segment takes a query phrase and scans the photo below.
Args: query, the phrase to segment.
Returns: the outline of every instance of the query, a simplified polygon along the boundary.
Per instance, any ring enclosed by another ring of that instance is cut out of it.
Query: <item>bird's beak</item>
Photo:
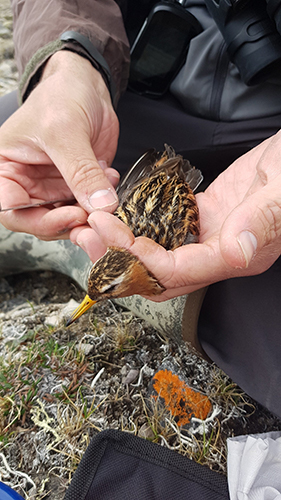
[[[75,321],[89,309],[92,305],[96,303],[96,301],[93,301],[87,294],[84,299],[80,305],[75,310],[69,319],[67,320],[66,325],[67,326],[69,326]]]

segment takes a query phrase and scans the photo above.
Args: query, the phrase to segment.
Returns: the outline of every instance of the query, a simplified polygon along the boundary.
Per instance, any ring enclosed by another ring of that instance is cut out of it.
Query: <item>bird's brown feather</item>
[[[195,197],[193,192],[202,180],[202,173],[193,167],[170,147],[166,146],[163,154],[150,150],[140,158],[121,182],[118,191],[120,204],[115,213],[131,230],[135,236],[145,236],[151,239],[168,250],[173,250],[185,244],[198,241],[199,231],[199,215]],[[125,249],[113,247],[109,247],[105,255],[94,264],[91,270],[88,283],[88,293],[82,303],[74,312],[67,325],[69,325],[88,309],[92,304],[103,299],[123,297],[135,294],[148,295],[158,295],[166,289],[157,280],[136,257]]]
[[[138,178],[131,184],[129,175],[127,181],[128,187],[123,192],[120,204],[115,213],[131,230],[135,236],[145,236],[153,240],[168,250],[172,250],[187,243],[198,241],[199,233],[199,213],[195,197],[189,182],[185,180],[185,169],[191,181],[200,182],[201,173],[198,169],[192,168],[188,161],[183,159],[180,155],[176,155],[172,148],[166,146],[166,150],[161,157],[152,164],[148,161],[148,172],[142,171],[144,176],[142,180]]]

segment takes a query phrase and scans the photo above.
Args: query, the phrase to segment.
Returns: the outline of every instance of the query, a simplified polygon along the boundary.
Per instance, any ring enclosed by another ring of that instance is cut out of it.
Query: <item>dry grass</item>
[[[95,306],[90,314],[67,329],[63,323],[57,328],[48,326],[46,318],[63,309],[64,305],[56,302],[56,297],[80,299],[83,294],[69,283],[68,278],[49,273],[33,273],[23,276],[8,278],[10,290],[0,305],[2,336],[0,344],[0,480],[13,487],[27,500],[49,498],[61,500],[77,466],[91,439],[96,433],[108,428],[123,430],[165,446],[221,473],[226,473],[226,439],[232,435],[262,430],[266,427],[271,430],[278,428],[281,422],[262,410],[214,365],[209,365],[185,345],[176,345],[163,339],[148,324],[110,302]],[[161,397],[155,397],[153,377],[158,370],[172,370],[191,387],[207,395],[212,404],[212,410],[205,420],[193,417],[189,425],[179,426],[172,411],[168,410]],[[49,290],[45,298],[38,303],[35,299],[40,289]]]

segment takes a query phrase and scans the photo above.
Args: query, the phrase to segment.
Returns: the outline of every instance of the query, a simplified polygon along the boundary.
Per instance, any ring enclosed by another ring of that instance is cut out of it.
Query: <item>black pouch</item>
[[[229,500],[227,481],[226,477],[199,464],[173,451],[135,436],[126,432],[111,430],[106,430],[94,437],[86,451],[74,475],[71,483],[66,493],[64,500],[213,500]]]

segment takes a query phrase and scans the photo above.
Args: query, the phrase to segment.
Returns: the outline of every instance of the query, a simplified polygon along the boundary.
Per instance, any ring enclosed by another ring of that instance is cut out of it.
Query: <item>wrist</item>
[[[61,34],[60,40],[69,44],[70,43],[74,48],[75,46],[74,52],[76,52],[78,47],[79,49],[78,53],[85,56],[92,64],[96,68],[97,68],[103,77],[109,91],[113,105],[114,105],[116,97],[116,88],[114,82],[112,78],[111,71],[106,61],[103,56],[92,43],[90,39],[86,36],[81,33],[75,31],[69,30]]]
[[[107,99],[110,99],[108,88],[103,78],[98,69],[95,68],[87,59],[80,55],[69,50],[62,50],[53,54],[46,63],[42,72],[39,83],[43,82],[52,77],[56,77],[64,79],[72,79],[77,80],[95,87],[97,93]]]

